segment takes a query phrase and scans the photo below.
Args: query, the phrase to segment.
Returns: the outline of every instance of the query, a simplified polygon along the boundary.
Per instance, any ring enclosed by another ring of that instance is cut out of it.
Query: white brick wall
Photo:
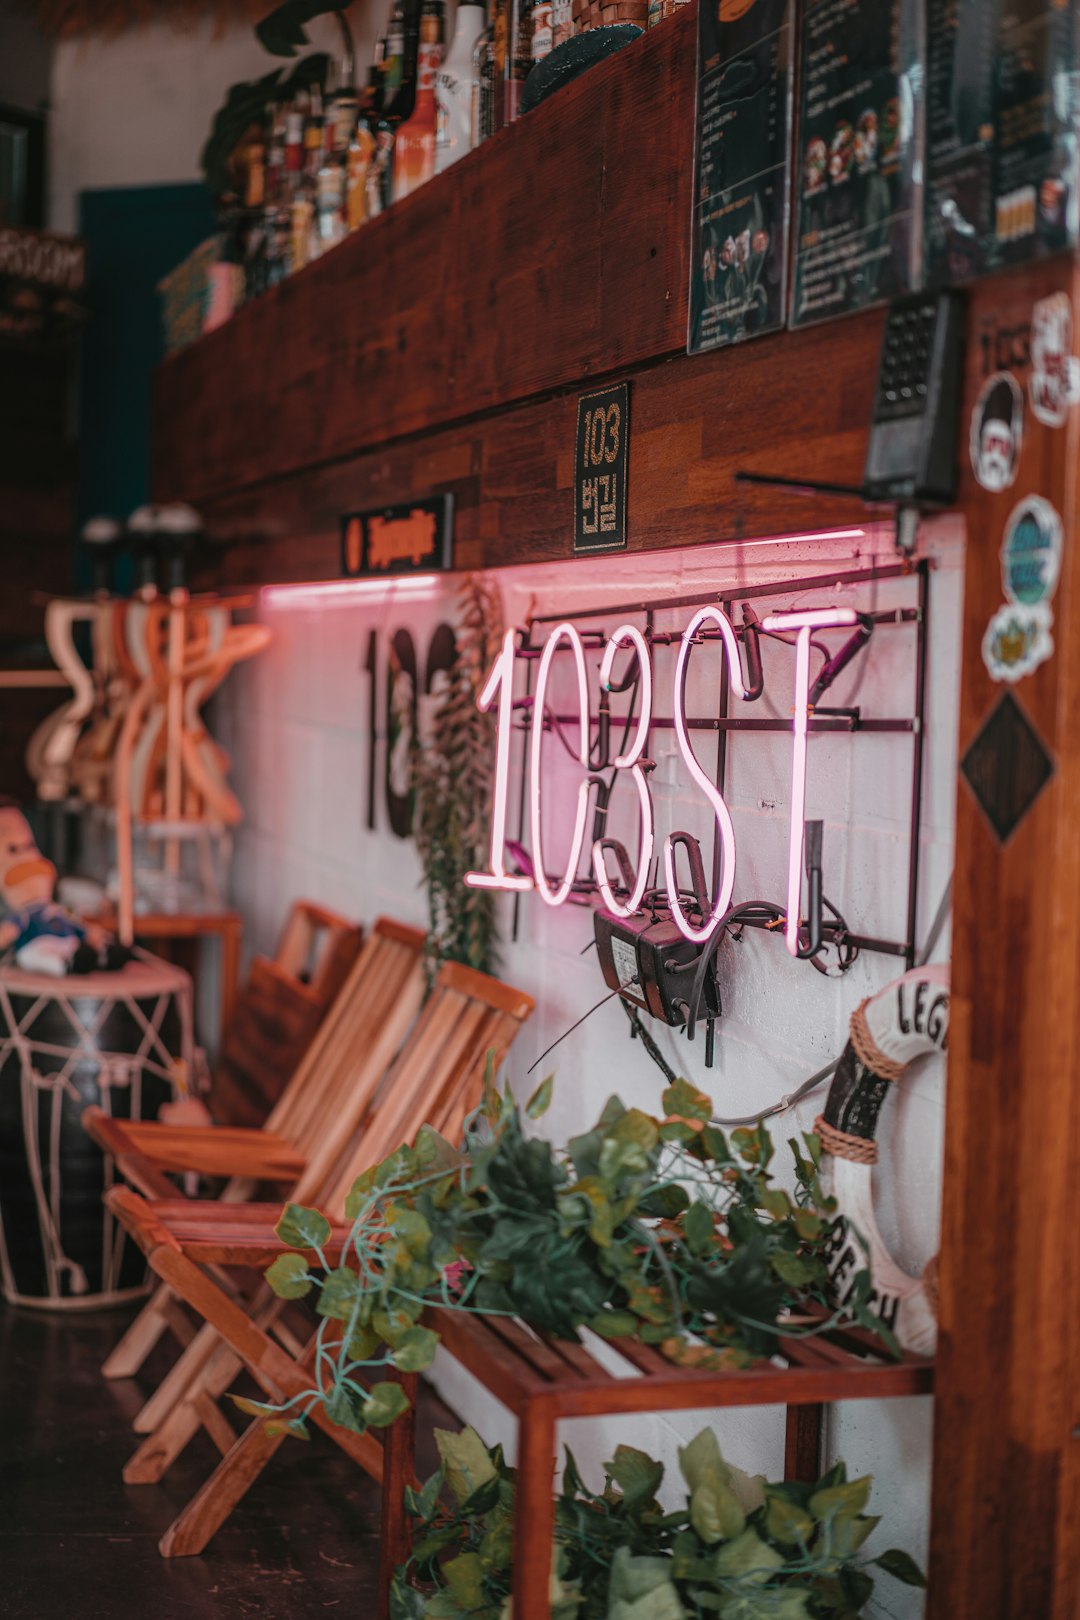
[[[366,831],[368,677],[363,671],[369,631],[410,628],[422,653],[431,629],[451,608],[449,589],[429,601],[300,603],[265,599],[262,611],[276,634],[271,652],[239,671],[218,706],[216,730],[234,755],[236,784],[249,818],[237,841],[233,894],[249,923],[248,946],[269,949],[290,899],[304,894],[370,920],[381,910],[419,924],[426,916],[415,850],[386,831]],[[779,940],[756,934],[726,952],[716,1068],[704,1069],[703,1048],[660,1028],[658,1038],[671,1063],[713,1095],[721,1116],[765,1107],[842,1049],[851,1008],[901,969],[895,960],[865,954],[845,979],[834,982],[789,959]],[[537,996],[538,1010],[516,1045],[509,1074],[523,1098],[545,1071],[557,1073],[555,1101],[544,1126],[560,1140],[592,1121],[609,1092],[655,1110],[662,1081],[613,1004],[602,1008],[528,1079],[533,1060],[605,992],[594,955],[580,956],[592,933],[589,912],[568,906],[554,913],[533,895],[524,899],[519,941],[503,944],[502,975]],[[900,939],[904,932],[911,744],[905,737],[822,736],[811,740],[807,814],[825,818],[825,888],[856,930]],[[726,586],[817,575],[892,556],[889,532],[840,539],[720,548],[512,569],[500,573],[506,620],[609,602],[694,594],[705,604]],[[933,559],[920,915],[924,934],[951,870],[963,549],[958,526],[941,521],[923,539]],[[943,1065],[929,1061],[887,1102],[878,1190],[882,1230],[903,1263],[920,1270],[937,1243],[943,1115]],[[875,1473],[874,1510],[886,1516],[877,1541],[925,1555],[930,1435],[929,1401],[841,1405],[829,1415],[828,1447],[857,1473]],[[735,898],[784,898],[791,743],[786,738],[736,733],[729,750],[729,798],[739,846]],[[827,701],[841,706],[854,688],[867,716],[912,713],[914,631],[892,628],[878,632],[867,656],[842,675]],[[592,1474],[621,1437],[661,1455],[677,1476],[676,1445],[709,1418],[705,1413],[679,1417],[572,1423],[564,1436]],[[702,834],[709,868],[710,818],[674,750],[674,735],[658,733],[653,791],[658,837],[678,827]],[[782,1468],[783,1412],[771,1410],[711,1416],[732,1461],[777,1476]],[[546,854],[553,869],[565,847],[574,768],[551,740],[545,746]],[[510,1420],[447,1361],[440,1378],[451,1401],[489,1437],[510,1438]],[[881,607],[914,601],[912,583],[816,592],[806,602]],[[714,712],[717,654],[695,652],[688,683],[690,710]],[[766,647],[766,704],[787,713],[793,660],[784,649]],[[881,1578],[880,1611],[906,1617],[921,1613],[919,1597]],[[636,811],[626,787],[615,795],[611,829],[637,850]],[[821,1092],[775,1125],[778,1140],[812,1126]],[[658,652],[656,713],[669,713],[674,653]],[[684,625],[692,610],[679,610],[661,623]],[[706,769],[714,745],[697,733]],[[567,661],[556,660],[556,699]],[[947,956],[948,933],[935,956]]]

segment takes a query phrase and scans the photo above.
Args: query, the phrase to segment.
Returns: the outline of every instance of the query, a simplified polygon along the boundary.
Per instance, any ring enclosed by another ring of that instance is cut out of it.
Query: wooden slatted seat
[[[557,1422],[566,1418],[779,1404],[787,1407],[786,1477],[817,1479],[819,1419],[824,1402],[931,1394],[934,1364],[907,1352],[899,1362],[888,1358],[880,1341],[864,1329],[841,1324],[810,1338],[798,1336],[804,1328],[820,1325],[824,1311],[788,1324],[776,1358],[734,1371],[702,1371],[673,1364],[652,1347],[623,1339],[609,1344],[623,1359],[625,1376],[614,1374],[583,1346],[540,1334],[513,1319],[480,1316],[438,1308],[424,1318],[440,1334],[444,1348],[518,1419],[513,1572],[513,1620],[549,1620],[549,1582],[555,1519],[554,1474]],[[415,1475],[413,1452],[402,1445],[389,1454],[382,1481],[384,1537],[395,1549],[395,1565],[407,1555],[408,1533],[404,1520],[403,1491]],[[380,1620],[386,1620],[390,1566],[380,1576]]]
[[[401,1044],[420,1007],[423,995],[423,933],[382,917],[374,925],[333,1005],[263,1129],[147,1123],[135,1125],[91,1107],[82,1117],[89,1134],[114,1160],[119,1175],[150,1197],[176,1198],[177,1190],[164,1173],[195,1171],[208,1176],[228,1178],[220,1201],[232,1205],[250,1198],[260,1182],[269,1181],[304,1189],[304,1196],[319,1197],[370,1105],[374,1089]],[[189,1350],[194,1333],[166,1287],[158,1288],[106,1360],[103,1370],[107,1377],[133,1376],[166,1328]],[[185,1384],[188,1366],[183,1357],[135,1419],[136,1432],[151,1433]]]
[[[237,1439],[217,1403],[244,1365],[274,1402],[311,1387],[314,1338],[305,1344],[286,1334],[286,1350],[271,1337],[284,1315],[282,1303],[264,1286],[253,1301],[238,1300],[223,1284],[221,1270],[262,1266],[289,1249],[273,1233],[280,1205],[212,1206],[201,1212],[184,1200],[148,1201],[129,1188],[116,1188],[106,1195],[110,1208],[143,1249],[154,1271],[206,1323],[186,1357],[201,1355],[197,1376],[128,1463],[124,1477],[129,1484],[159,1480],[200,1424],[225,1453],[222,1463],[162,1539],[161,1550],[166,1556],[200,1552],[279,1445],[281,1437],[269,1437],[258,1419]],[[347,1194],[358,1175],[412,1138],[425,1121],[452,1138],[459,1134],[466,1115],[479,1104],[487,1062],[499,1065],[533,1006],[530,996],[458,964],[444,964],[418,1022],[382,1083],[374,1089],[370,1114],[348,1153],[339,1155],[335,1174],[321,1197],[295,1197],[336,1214],[334,1259],[346,1243],[349,1229],[340,1223]],[[369,1435],[359,1437],[312,1416],[377,1479],[383,1475],[383,1447]],[[409,1424],[403,1419],[389,1431],[389,1455],[410,1452]],[[394,1534],[400,1533],[400,1514],[387,1523]]]

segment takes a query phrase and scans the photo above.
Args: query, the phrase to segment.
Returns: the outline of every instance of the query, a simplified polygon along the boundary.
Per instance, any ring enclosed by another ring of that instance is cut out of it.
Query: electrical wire
[[[841,1060],[837,1058],[824,1066],[800,1085],[795,1091],[782,1097],[768,1108],[751,1115],[734,1118],[714,1118],[711,1123],[722,1128],[753,1127],[772,1117],[786,1113],[804,1098],[830,1078]],[[946,884],[922,949],[916,959],[916,967],[925,966],[934,950],[951,910],[953,875],[951,874]]]

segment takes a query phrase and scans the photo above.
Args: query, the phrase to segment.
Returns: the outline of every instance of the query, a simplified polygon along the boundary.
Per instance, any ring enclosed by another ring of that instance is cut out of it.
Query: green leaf
[[[632,1312],[620,1310],[609,1310],[601,1313],[589,1319],[587,1326],[600,1337],[613,1340],[633,1335],[638,1330],[639,1320]]]
[[[264,1431],[269,1438],[276,1438],[282,1436],[292,1437],[306,1442],[310,1442],[310,1432],[303,1417],[298,1416],[285,1420],[271,1420],[264,1424]]]
[[[340,8],[325,4],[323,0],[285,0],[259,22],[255,30],[256,36],[267,51],[274,55],[290,57],[295,55],[298,48],[309,42],[304,26],[313,19]]]
[[[810,1497],[809,1510],[820,1521],[833,1518],[853,1518],[862,1513],[867,1504],[872,1484],[870,1475],[863,1478],[818,1490]]]
[[[464,1503],[482,1485],[496,1476],[496,1470],[488,1449],[474,1429],[467,1427],[458,1433],[435,1429],[435,1440],[446,1474],[446,1480],[451,1493],[459,1504]]]
[[[666,1115],[699,1121],[707,1125],[713,1114],[713,1105],[711,1099],[685,1079],[680,1078],[662,1092],[661,1102]]]
[[[800,1506],[775,1494],[770,1488],[766,1493],[768,1502],[765,1523],[766,1531],[771,1539],[785,1545],[808,1545],[817,1527],[814,1518]]]
[[[325,1404],[326,1413],[332,1422],[354,1433],[364,1433],[367,1426],[367,1402],[364,1392],[349,1382],[341,1382],[334,1385],[327,1396]]]
[[[452,1171],[459,1168],[462,1162],[462,1156],[454,1146],[433,1127],[425,1123],[420,1128],[415,1138],[414,1149],[421,1169],[426,1175],[438,1170]]]
[[[309,1275],[307,1259],[302,1255],[290,1253],[278,1256],[265,1271],[265,1278],[277,1296],[284,1299],[295,1299],[303,1297],[309,1293],[313,1285],[313,1280]]]
[[[403,1371],[411,1373],[423,1371],[431,1365],[440,1341],[438,1333],[425,1327],[416,1326],[407,1331],[399,1340],[393,1351],[392,1358],[394,1365]]]
[[[530,1119],[537,1119],[543,1116],[548,1110],[552,1101],[554,1076],[550,1075],[544,1079],[531,1096],[526,1106],[526,1113]]]
[[[469,1551],[443,1563],[441,1572],[454,1598],[468,1612],[482,1606],[484,1600],[483,1587],[484,1567],[478,1553]]]
[[[765,1584],[773,1573],[784,1561],[779,1553],[763,1541],[754,1528],[747,1528],[734,1540],[721,1547],[715,1557],[714,1567],[717,1577],[721,1579],[739,1578],[759,1584]]]
[[[777,1220],[785,1220],[792,1212],[791,1200],[785,1190],[778,1187],[771,1187],[762,1193],[760,1202],[763,1208]]]
[[[619,1445],[612,1460],[605,1465],[606,1472],[619,1487],[627,1508],[637,1507],[652,1500],[662,1480],[664,1472],[663,1464],[652,1459],[645,1453],[630,1446]]]
[[[368,1392],[368,1399],[364,1409],[364,1414],[368,1427],[380,1428],[386,1427],[409,1408],[409,1400],[400,1384],[388,1381],[373,1384]]]
[[[895,1579],[907,1585],[922,1588],[926,1587],[926,1577],[915,1561],[907,1553],[900,1549],[889,1549],[871,1561]]]
[[[313,1249],[326,1243],[331,1233],[331,1224],[319,1211],[296,1204],[287,1203],[275,1227],[276,1234],[283,1244],[291,1248]]]
[[[700,1140],[708,1155],[716,1162],[722,1164],[727,1164],[731,1162],[731,1155],[726,1136],[721,1129],[707,1124],[701,1133]]]
[[[858,1552],[880,1521],[880,1516],[845,1517],[836,1519],[832,1524],[830,1545],[833,1555],[839,1559],[848,1560]]]
[[[620,1546],[612,1563],[609,1587],[607,1620],[685,1620],[685,1611],[671,1578],[671,1561],[665,1558],[635,1557],[627,1546]]]
[[[817,1278],[819,1274],[819,1263],[808,1257],[782,1250],[772,1252],[771,1259],[772,1268],[781,1279],[796,1288],[804,1286]]]
[[[432,1237],[431,1227],[425,1217],[418,1211],[406,1206],[395,1204],[388,1213],[388,1224],[395,1235],[404,1245],[409,1254],[416,1259],[426,1258]]]
[[[276,1408],[270,1404],[256,1401],[248,1398],[230,1394],[229,1398],[238,1410],[249,1416],[258,1417],[264,1417],[268,1415],[272,1415],[276,1412]]]
[[[706,1254],[713,1245],[716,1234],[714,1211],[705,1203],[699,1201],[693,1203],[683,1218],[682,1227],[687,1244],[693,1254],[700,1256]]]
[[[362,1292],[362,1286],[358,1275],[348,1267],[341,1266],[327,1273],[322,1283],[320,1296],[316,1307],[318,1315],[343,1322],[348,1321],[355,1305]]]
[[[741,1535],[745,1527],[745,1516],[733,1491],[716,1477],[701,1484],[692,1491],[690,1499],[690,1515],[692,1524],[699,1537],[709,1546],[721,1540],[732,1541]]]

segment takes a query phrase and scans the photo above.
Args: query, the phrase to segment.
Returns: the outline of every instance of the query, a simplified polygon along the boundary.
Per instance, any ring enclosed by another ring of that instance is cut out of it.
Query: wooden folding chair
[[[325,908],[300,899],[291,906],[273,958],[257,955],[251,961],[247,983],[239,994],[211,1080],[208,1103],[216,1124],[259,1126],[265,1122],[294,1075],[322,1019],[335,1002],[362,945],[362,932],[356,925]]]
[[[203,1206],[182,1200],[148,1201],[129,1188],[116,1188],[106,1195],[110,1208],[144,1250],[154,1271],[225,1341],[211,1353],[200,1379],[172,1409],[158,1433],[140,1447],[124,1475],[128,1483],[158,1478],[197,1428],[204,1425],[224,1455],[221,1463],[162,1538],[159,1548],[165,1557],[200,1553],[276,1450],[283,1436],[269,1436],[258,1419],[237,1438],[216,1402],[245,1365],[272,1402],[284,1402],[313,1386],[316,1342],[280,1332],[281,1345],[270,1336],[271,1326],[281,1326],[282,1304],[266,1289],[252,1305],[237,1301],[206,1268],[264,1267],[288,1248],[275,1235],[278,1205]],[[534,1004],[529,996],[461,965],[444,963],[419,1021],[373,1099],[370,1119],[351,1152],[343,1157],[323,1203],[339,1218],[324,1252],[337,1263],[347,1246],[349,1227],[341,1221],[345,1198],[358,1174],[390,1153],[426,1121],[451,1137],[458,1133],[465,1115],[479,1103],[489,1053],[498,1066]],[[383,1477],[384,1447],[370,1434],[358,1435],[333,1424],[318,1405],[311,1418],[378,1481]],[[412,1451],[409,1416],[389,1429],[387,1445]],[[387,1560],[401,1549],[386,1547]]]
[[[194,1172],[228,1179],[220,1200],[233,1205],[251,1197],[260,1181],[291,1188],[300,1181],[318,1197],[338,1153],[353,1136],[370,1098],[369,1089],[397,1052],[423,1000],[423,933],[382,917],[375,924],[331,1010],[324,1019],[285,1092],[262,1129],[174,1125],[113,1119],[98,1108],[87,1109],[82,1120],[90,1135],[114,1161],[119,1174],[150,1197],[176,1199],[177,1191],[165,1173]],[[170,1289],[163,1285],[156,1291],[105,1361],[103,1372],[109,1378],[134,1376],[164,1331],[168,1330],[188,1349],[197,1332]],[[134,1421],[136,1432],[151,1433],[185,1385],[190,1364],[182,1357]]]

